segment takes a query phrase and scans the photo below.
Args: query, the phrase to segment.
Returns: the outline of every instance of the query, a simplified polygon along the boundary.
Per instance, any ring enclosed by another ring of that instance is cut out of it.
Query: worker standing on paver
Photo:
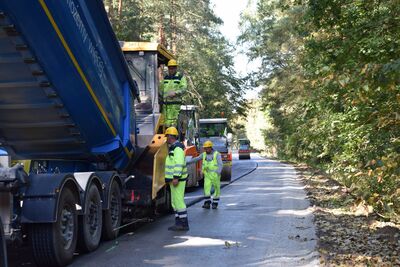
[[[219,152],[213,149],[213,143],[208,140],[202,145],[205,151],[199,156],[188,161],[188,164],[196,162],[202,160],[202,169],[204,177],[204,195],[205,201],[202,207],[209,210],[212,202],[212,209],[217,209],[219,203],[220,195],[220,185],[221,173],[223,166],[221,155]],[[214,187],[214,193],[211,201],[211,188]]]
[[[168,75],[165,76],[160,86],[160,92],[162,95],[162,101],[163,105],[162,112],[164,114],[165,122],[166,127],[177,126],[177,122],[181,105],[183,104],[182,98],[187,90],[187,81],[185,77],[181,73],[177,71],[178,65],[176,60],[172,59],[167,63],[168,71]]]
[[[175,231],[185,231],[189,230],[188,219],[186,205],[184,199],[184,195],[185,191],[186,181],[188,174],[185,159],[184,148],[183,144],[178,141],[178,130],[174,127],[169,127],[165,133],[167,140],[169,151],[167,158],[166,156],[165,171],[165,182],[170,185],[171,199],[171,203],[173,208],[175,212],[175,225],[168,228],[168,230]]]

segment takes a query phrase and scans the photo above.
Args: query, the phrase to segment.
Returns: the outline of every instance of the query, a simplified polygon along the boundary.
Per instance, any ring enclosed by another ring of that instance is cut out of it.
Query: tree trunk
[[[120,18],[122,13],[123,1],[124,0],[119,0],[118,7],[118,17]]]
[[[112,25],[113,23],[115,18],[114,17],[114,13],[113,0],[105,0],[104,3],[107,14],[109,19],[111,23]]]
[[[164,14],[161,14],[159,18],[158,33],[158,42],[163,45],[166,46],[167,44],[166,45],[165,33],[164,26],[163,22]]]
[[[171,48],[172,52],[175,56],[176,53],[177,45],[177,26],[176,9],[177,7],[175,3],[175,0],[171,0],[171,8],[172,6],[170,18],[171,32]]]

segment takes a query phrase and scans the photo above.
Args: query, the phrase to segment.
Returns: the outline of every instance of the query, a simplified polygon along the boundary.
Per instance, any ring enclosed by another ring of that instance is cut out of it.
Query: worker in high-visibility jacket
[[[175,212],[175,224],[167,229],[169,230],[174,231],[185,231],[189,230],[188,218],[186,206],[184,199],[185,187],[188,174],[186,164],[184,150],[184,145],[178,141],[178,130],[174,127],[170,127],[166,130],[165,134],[167,138],[167,142],[169,151],[165,164],[165,182],[170,185],[171,199],[171,203],[173,208]]]
[[[176,60],[172,59],[167,63],[168,71],[168,75],[166,75],[161,83],[160,88],[160,92],[162,100],[162,114],[164,115],[165,123],[167,127],[173,126],[177,126],[177,122],[180,110],[180,107],[183,103],[182,98],[185,94],[187,90],[187,81],[185,77],[181,73],[177,71],[178,65]]]
[[[217,209],[219,203],[220,197],[220,185],[221,173],[223,168],[223,164],[221,154],[217,151],[213,149],[213,143],[208,140],[202,145],[205,151],[199,156],[188,161],[188,165],[189,164],[202,160],[202,170],[204,177],[204,196],[205,200],[202,207],[209,210],[212,203],[212,209]],[[211,188],[214,187],[214,193],[211,200]]]

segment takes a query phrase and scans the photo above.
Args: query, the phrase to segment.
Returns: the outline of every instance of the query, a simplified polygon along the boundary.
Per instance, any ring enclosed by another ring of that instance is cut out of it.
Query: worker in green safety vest
[[[177,122],[180,110],[180,107],[183,103],[182,98],[186,92],[187,88],[187,81],[185,77],[179,72],[177,70],[178,65],[176,60],[172,59],[167,63],[168,69],[168,75],[166,75],[161,83],[160,88],[160,92],[162,96],[162,102],[163,106],[162,111],[165,119],[165,123],[166,127],[177,126]]]
[[[185,231],[189,230],[188,219],[187,211],[185,202],[184,197],[186,182],[188,174],[186,164],[183,144],[178,141],[178,130],[174,127],[169,127],[165,133],[169,150],[168,156],[166,157],[165,168],[165,182],[170,185],[171,199],[171,203],[173,208],[175,212],[175,224],[167,229],[169,230],[174,231]]]
[[[197,157],[192,159],[188,160],[188,164],[194,163],[198,161],[202,160],[202,170],[204,177],[204,196],[205,200],[202,207],[209,210],[212,203],[212,209],[217,209],[219,203],[220,197],[220,185],[221,173],[223,168],[223,164],[221,154],[217,151],[213,149],[213,143],[209,140],[203,143],[203,147],[205,151]],[[211,200],[211,188],[214,187],[214,193]]]

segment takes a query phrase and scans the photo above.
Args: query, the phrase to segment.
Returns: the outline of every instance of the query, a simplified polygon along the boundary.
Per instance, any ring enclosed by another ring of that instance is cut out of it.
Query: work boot
[[[182,218],[182,223],[183,229],[184,231],[188,231],[189,229],[188,220],[187,216],[186,218]]]
[[[178,219],[178,224],[172,226],[167,229],[170,231],[188,231],[189,229],[187,218],[181,218],[183,219]]]
[[[178,225],[174,225],[172,226],[171,226],[167,229],[170,231],[183,231],[183,226]]]
[[[179,225],[180,221],[179,222],[179,218],[177,215],[175,218],[175,224],[172,226],[168,227],[168,230],[172,230],[172,232],[174,228]]]
[[[168,227],[168,230],[171,231],[178,231],[178,229],[182,227],[181,222],[180,224],[179,218],[175,220],[175,225]]]
[[[217,209],[218,205],[218,203],[212,203],[212,209]]]
[[[210,207],[211,201],[207,200],[208,201],[205,201],[202,207],[202,208],[209,209],[210,209]]]

